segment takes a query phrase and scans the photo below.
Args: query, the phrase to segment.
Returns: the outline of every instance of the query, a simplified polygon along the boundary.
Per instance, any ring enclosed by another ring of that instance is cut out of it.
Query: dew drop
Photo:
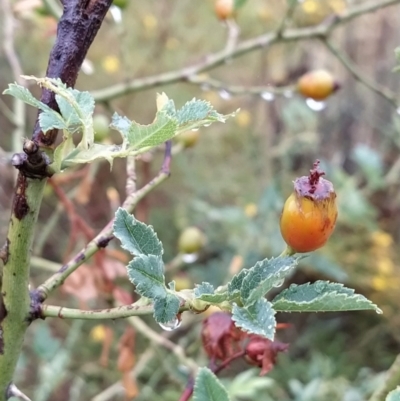
[[[183,254],[182,257],[183,262],[188,264],[193,263],[198,259],[198,254],[196,253],[191,253],[189,254]]]
[[[178,328],[181,324],[181,319],[180,319],[177,317],[172,320],[166,323],[159,323],[159,325],[163,330],[168,331],[172,331]]]
[[[383,314],[383,311],[381,309],[377,308],[376,313],[379,314]]]
[[[282,279],[277,281],[273,284],[274,285],[272,286],[277,288],[283,285],[284,281],[284,279]]]
[[[398,112],[396,113],[400,115],[400,107],[398,108],[397,108],[396,112]]]
[[[275,99],[275,95],[273,93],[266,91],[261,93],[261,98],[265,100],[266,101],[270,102],[274,100]]]
[[[199,128],[193,128],[192,131],[195,132],[199,130]]]
[[[289,89],[285,90],[283,93],[283,95],[285,98],[289,98],[293,97],[293,91]]]
[[[270,330],[274,327],[272,325],[268,325],[267,328],[269,330]]]
[[[284,272],[285,272],[291,269],[291,266],[286,266],[281,270]]]
[[[122,22],[122,10],[117,6],[112,5],[109,10],[111,14],[111,15],[115,22],[119,24],[120,23]]]
[[[221,89],[219,92],[220,97],[225,100],[229,100],[231,97],[231,93],[224,89]]]
[[[208,127],[211,126],[211,123],[206,123],[208,124],[204,124],[204,127]]]
[[[311,109],[315,111],[321,111],[326,108],[326,104],[325,102],[315,101],[315,100],[311,98],[307,98],[306,101],[307,106]]]

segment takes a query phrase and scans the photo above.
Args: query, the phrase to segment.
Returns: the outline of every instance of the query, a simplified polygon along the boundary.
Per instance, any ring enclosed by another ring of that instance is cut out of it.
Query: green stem
[[[41,318],[52,317],[57,317],[63,319],[71,319],[94,320],[115,319],[126,318],[134,316],[140,316],[153,314],[154,308],[152,304],[144,304],[141,299],[133,304],[119,306],[106,309],[90,310],[86,310],[67,308],[59,306],[47,305],[42,305],[41,310]],[[190,302],[188,300],[181,304],[179,312],[190,310]]]
[[[30,256],[35,227],[46,181],[29,179],[19,174],[11,219],[9,226],[1,287],[0,310],[0,401],[5,401],[7,388],[11,382],[13,375],[22,347],[25,332],[29,324],[28,318],[30,310],[29,281],[29,270]]]
[[[399,354],[386,374],[385,380],[382,386],[376,389],[376,390],[368,401],[385,401],[387,395],[391,391],[397,388],[400,384],[400,354]]]
[[[292,256],[297,253],[295,252],[297,251],[295,251],[288,245],[286,245],[286,247],[279,256],[279,257]]]
[[[135,303],[107,309],[97,310],[86,310],[67,308],[59,306],[47,305],[43,305],[41,309],[42,310],[41,317],[58,317],[62,319],[74,319],[95,320],[114,319],[125,318],[133,316],[150,315],[154,312],[153,305],[139,305]]]

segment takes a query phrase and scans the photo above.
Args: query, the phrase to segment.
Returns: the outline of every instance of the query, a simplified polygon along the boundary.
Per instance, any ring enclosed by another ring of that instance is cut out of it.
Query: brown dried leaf
[[[98,290],[96,284],[96,278],[94,274],[93,270],[88,264],[84,264],[66,279],[62,287],[65,292],[76,297],[80,300],[86,302],[90,300],[94,299],[98,297]]]
[[[221,312],[216,312],[203,321],[202,332],[202,340],[204,349],[211,360],[224,360],[235,354],[240,348],[240,341],[247,335],[241,331],[234,324],[229,313]]]
[[[272,341],[257,335],[250,335],[250,340],[246,347],[246,354],[248,362],[257,366],[261,367],[260,377],[266,374],[273,369],[276,363],[277,354],[280,352],[284,352],[289,348],[289,344],[284,343],[277,341]]]

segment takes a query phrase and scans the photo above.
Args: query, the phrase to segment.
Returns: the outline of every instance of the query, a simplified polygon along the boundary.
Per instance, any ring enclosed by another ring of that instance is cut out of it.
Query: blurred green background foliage
[[[152,122],[156,109],[156,92],[165,91],[179,106],[193,97],[207,99],[221,114],[240,109],[235,118],[200,131],[199,143],[173,156],[171,178],[139,204],[135,217],[152,224],[165,247],[165,262],[176,261],[178,235],[187,226],[197,225],[207,236],[207,244],[194,262],[173,267],[169,278],[189,287],[204,280],[219,285],[243,266],[249,267],[258,260],[279,254],[284,246],[278,229],[282,204],[292,190],[292,182],[297,176],[306,175],[317,157],[336,189],[340,213],[335,231],[327,245],[304,260],[291,282],[300,283],[322,279],[338,280],[366,295],[385,312],[380,316],[365,312],[318,315],[278,315],[278,321],[292,324],[277,334],[280,340],[290,343],[289,353],[281,355],[273,371],[263,379],[245,365],[234,365],[223,375],[234,400],[276,400],[365,401],[382,377],[377,373],[388,368],[399,351],[400,335],[399,290],[400,286],[400,110],[358,81],[318,39],[277,43],[230,60],[202,75],[223,82],[220,89],[184,81],[136,92],[98,104],[96,112],[111,117],[113,110],[143,124]],[[214,1],[172,0],[130,1],[123,10],[115,9],[107,17],[87,57],[76,87],[82,90],[100,90],[114,84],[177,70],[200,62],[225,47],[229,30],[214,14]],[[124,399],[122,387],[115,384],[125,374],[117,365],[119,340],[129,324],[125,321],[98,324],[50,320],[32,325],[17,376],[36,401]],[[400,21],[399,5],[361,16],[339,27],[331,35],[332,42],[357,65],[364,76],[398,94],[399,74],[393,72]],[[117,159],[111,172],[106,162],[52,178],[68,195],[77,213],[95,233],[104,226],[125,196],[126,162]],[[101,308],[134,292],[125,277],[122,262],[127,261],[115,242],[107,251],[75,273],[51,301],[62,305]],[[164,348],[153,349],[146,338],[136,334],[134,352],[138,367],[136,400],[177,400],[187,380],[187,370]],[[56,19],[37,10],[44,5],[38,0],[12,1],[16,25],[16,49],[25,75],[44,76],[49,52],[55,39]],[[44,200],[33,251],[34,256],[62,264],[88,241],[84,233],[71,242],[71,216],[50,185]],[[233,95],[229,85],[276,87],[293,85],[304,72],[318,68],[330,70],[342,87],[322,104],[314,105],[295,92]],[[276,29],[286,13],[286,2],[281,0],[248,0],[236,15],[242,41]],[[0,235],[3,242],[9,215],[14,174],[6,160],[17,150],[13,141],[13,125],[7,118],[7,110],[13,108],[12,99],[0,97],[1,152],[0,199]],[[312,27],[363,2],[353,0],[305,0],[299,3],[289,26],[303,28]],[[184,317],[184,324],[170,335],[200,365],[208,364],[200,343],[201,316]],[[155,175],[162,161],[162,151],[144,155],[136,162],[137,186],[141,186]],[[0,52],[0,89],[15,80],[4,52]],[[32,286],[39,284],[49,273],[40,262],[32,265]],[[30,137],[37,111],[28,108],[25,137]],[[119,140],[111,130],[106,140]],[[8,39],[0,28],[0,43]],[[159,332],[150,318],[145,321]],[[106,287],[111,280],[117,287]]]

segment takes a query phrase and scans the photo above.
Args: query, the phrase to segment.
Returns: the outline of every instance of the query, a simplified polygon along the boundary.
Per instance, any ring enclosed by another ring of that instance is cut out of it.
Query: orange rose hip
[[[332,183],[322,177],[325,173],[319,169],[319,161],[317,160],[314,164],[313,168],[310,172],[309,176],[304,176],[296,179],[294,183],[294,191],[285,202],[281,216],[280,225],[281,233],[288,246],[295,252],[301,253],[313,251],[323,246],[327,241],[334,229],[337,217],[336,195]]]

